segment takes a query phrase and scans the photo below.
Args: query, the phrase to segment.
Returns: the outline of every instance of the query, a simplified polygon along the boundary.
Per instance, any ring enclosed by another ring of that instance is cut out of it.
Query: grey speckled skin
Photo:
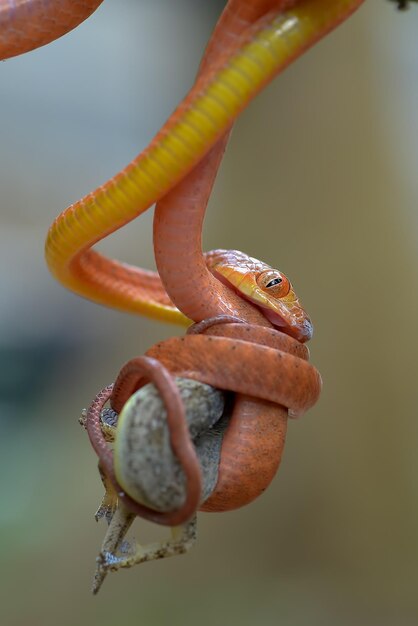
[[[118,459],[118,480],[135,500],[159,511],[168,511],[179,508],[185,500],[185,476],[171,449],[165,409],[158,393],[153,385],[147,385],[132,396],[121,412],[121,425],[116,431],[115,454]],[[225,403],[225,394],[208,385],[178,377],[176,381],[186,408],[186,418],[202,470],[202,502],[207,499],[215,487],[217,480],[222,437],[229,420],[227,416],[221,418]],[[103,416],[107,423],[111,416]]]
[[[104,433],[109,442],[113,441],[116,434],[115,451],[124,475],[124,489],[129,483],[131,496],[150,507],[163,511],[180,507],[185,497],[185,485],[184,474],[172,452],[166,420],[166,412],[158,393],[153,385],[147,385],[135,394],[126,404],[119,417],[111,408],[104,409],[101,416]],[[113,485],[103,476],[106,493],[95,519],[104,517],[109,524],[98,559],[93,584],[93,594],[98,592],[108,572],[145,562],[185,553],[192,547],[196,540],[197,524],[196,515],[182,526],[171,529],[171,537],[164,541],[144,545],[124,540],[135,517],[118,499]],[[187,421],[202,471],[202,502],[208,498],[217,483],[222,438],[229,420],[228,406],[225,411],[225,394],[205,384],[178,377],[176,381],[185,405]]]

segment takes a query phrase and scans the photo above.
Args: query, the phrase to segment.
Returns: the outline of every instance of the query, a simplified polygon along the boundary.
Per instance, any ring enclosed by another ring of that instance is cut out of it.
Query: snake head
[[[258,307],[273,325],[301,342],[306,342],[312,337],[313,331],[312,323],[302,306],[289,280],[283,273],[256,259],[236,250],[215,250],[207,254],[207,262],[210,269],[218,279]]]

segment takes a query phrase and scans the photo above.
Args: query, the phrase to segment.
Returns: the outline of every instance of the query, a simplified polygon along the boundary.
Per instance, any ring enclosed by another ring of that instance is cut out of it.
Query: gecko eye
[[[288,295],[291,287],[289,280],[277,270],[268,270],[261,273],[257,278],[257,283],[260,288],[274,298],[282,298]]]

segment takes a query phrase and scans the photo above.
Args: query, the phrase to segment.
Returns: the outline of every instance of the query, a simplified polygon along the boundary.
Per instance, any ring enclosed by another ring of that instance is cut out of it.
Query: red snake
[[[285,276],[235,251],[201,254],[201,231],[205,209],[234,119],[266,83],[298,56],[352,13],[364,0],[229,0],[206,50],[195,85],[146,150],[113,179],[63,212],[51,226],[45,250],[51,271],[63,284],[101,303],[182,323],[186,318],[200,323],[186,337],[170,339],[150,349],[146,356],[131,360],[121,371],[112,391],[110,387],[99,394],[89,410],[88,432],[104,468],[118,490],[120,496],[133,511],[160,524],[175,525],[187,521],[200,505],[200,467],[184,423],[184,410],[171,375],[185,376],[237,393],[232,418],[222,444],[218,483],[201,510],[224,511],[249,503],[265,489],[276,472],[284,442],[289,408],[300,415],[316,401],[320,390],[320,375],[307,361],[307,349],[300,343],[310,338],[310,323]],[[114,468],[113,456],[101,432],[100,411],[111,394],[112,407],[118,412],[132,393],[146,382],[154,381],[165,402],[172,446],[187,477],[187,497],[181,509],[161,514],[131,500],[128,486],[124,486],[120,459]],[[107,259],[90,249],[94,243],[140,214],[155,201],[154,244],[158,275]],[[54,10],[49,2],[0,2],[3,57],[21,53],[12,43],[7,53],[7,42],[13,40],[13,29],[23,30],[24,24],[16,16],[32,5],[37,16],[42,5]],[[71,16],[69,29],[88,15],[100,2],[58,2]],[[63,33],[61,25],[41,38],[38,31],[22,36],[24,52],[53,39]],[[276,308],[262,298],[274,286]],[[261,276],[272,278],[260,285]],[[236,260],[244,260],[244,270]],[[253,261],[255,269],[247,270]]]

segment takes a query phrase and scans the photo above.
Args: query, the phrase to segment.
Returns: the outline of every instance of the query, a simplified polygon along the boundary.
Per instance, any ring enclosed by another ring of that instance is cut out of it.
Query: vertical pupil
[[[267,283],[266,288],[268,288],[276,285],[281,283],[282,281],[282,279],[280,278],[275,278]]]

